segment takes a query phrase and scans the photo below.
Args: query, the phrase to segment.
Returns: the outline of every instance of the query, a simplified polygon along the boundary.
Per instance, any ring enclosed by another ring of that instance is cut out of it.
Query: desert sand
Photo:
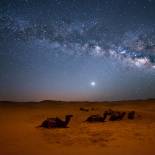
[[[155,155],[155,100],[146,100],[144,101],[138,101],[104,102],[103,103],[99,102],[61,102],[47,101],[30,103],[22,103],[0,102],[0,155],[80,155],[102,155],[115,155],[119,154],[128,155]],[[101,114],[109,108],[115,110],[124,111],[128,111],[135,110],[139,116],[132,120],[128,120],[126,116],[122,121],[108,121],[101,123],[89,123],[83,122],[86,118],[92,114]],[[50,129],[40,128],[36,127],[44,120],[48,117],[53,117],[57,116],[63,119],[66,114],[72,114],[74,115],[72,119],[67,128]],[[80,111],[80,107],[91,109],[88,112]]]

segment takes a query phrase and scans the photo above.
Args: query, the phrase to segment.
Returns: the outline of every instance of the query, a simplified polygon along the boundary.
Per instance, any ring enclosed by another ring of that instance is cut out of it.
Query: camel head
[[[72,115],[66,115],[66,117],[65,115],[66,119],[68,119],[74,116]]]

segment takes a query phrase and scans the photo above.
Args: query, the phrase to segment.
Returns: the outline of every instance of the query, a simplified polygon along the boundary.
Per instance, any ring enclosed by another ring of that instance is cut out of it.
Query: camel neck
[[[107,116],[107,113],[104,114],[104,120]]]
[[[65,122],[66,126],[68,124],[71,118],[70,117],[66,117]]]

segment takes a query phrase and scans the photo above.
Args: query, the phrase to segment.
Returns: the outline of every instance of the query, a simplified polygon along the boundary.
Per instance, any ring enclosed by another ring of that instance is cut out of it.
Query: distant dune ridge
[[[0,120],[1,124],[0,133],[0,155],[35,155],[33,154],[42,155],[73,155],[86,155],[84,154],[95,155],[105,154],[110,155],[118,155],[122,154],[127,155],[154,155],[155,153],[155,99],[149,99],[147,100],[124,101],[102,102],[69,102],[45,100],[38,102],[20,102],[0,101]],[[111,109],[115,111],[125,112],[134,111],[141,116],[133,120],[128,120],[127,115],[120,121],[105,121],[102,123],[88,123],[83,121],[92,115],[102,115],[107,109]],[[62,120],[64,120],[64,116],[72,113],[73,117],[68,124],[69,128],[59,128],[53,129],[35,128],[43,121],[48,118],[58,117]],[[83,110],[79,110],[82,106]]]
[[[0,103],[5,104],[3,103],[7,104],[20,103],[32,103],[30,104],[35,103],[125,103],[129,102],[132,103],[137,102],[135,103],[140,102],[147,102],[145,101],[150,102],[154,102],[155,100],[155,98],[151,98],[147,99],[142,99],[130,100],[126,100],[110,101],[63,101],[59,100],[61,101],[57,100],[49,100],[33,101],[18,101],[4,100],[0,100]]]

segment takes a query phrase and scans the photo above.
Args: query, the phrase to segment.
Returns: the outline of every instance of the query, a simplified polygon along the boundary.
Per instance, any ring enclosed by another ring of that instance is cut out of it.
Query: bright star
[[[92,84],[90,85],[94,87],[96,84],[93,80],[90,84]]]

